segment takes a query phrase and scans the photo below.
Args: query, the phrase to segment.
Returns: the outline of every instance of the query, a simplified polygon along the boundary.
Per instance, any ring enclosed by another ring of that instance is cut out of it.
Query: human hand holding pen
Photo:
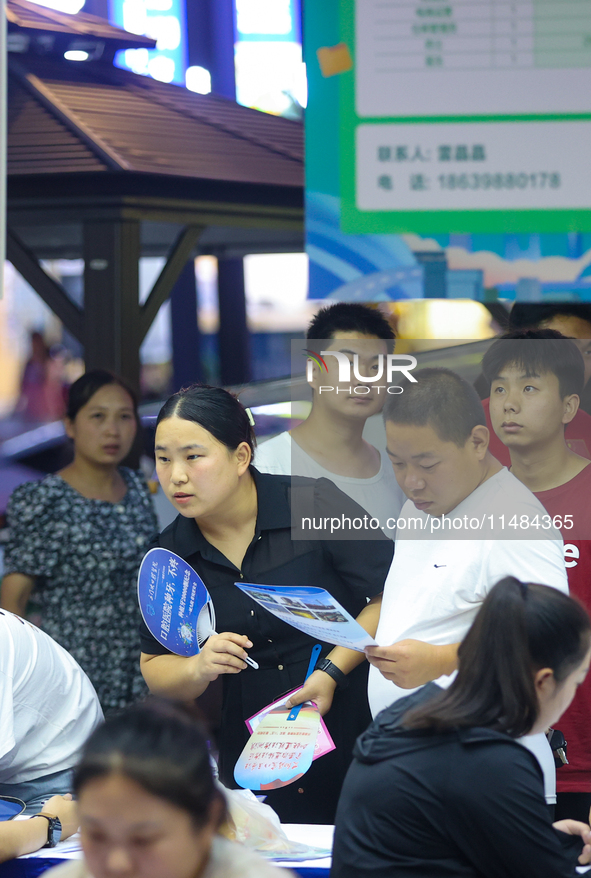
[[[252,648],[253,644],[246,635],[240,635],[230,632],[226,632],[219,634],[213,634],[209,637],[199,653],[189,659],[195,662],[196,670],[199,676],[208,682],[212,682],[221,674],[236,674],[245,669],[249,660],[246,649]]]

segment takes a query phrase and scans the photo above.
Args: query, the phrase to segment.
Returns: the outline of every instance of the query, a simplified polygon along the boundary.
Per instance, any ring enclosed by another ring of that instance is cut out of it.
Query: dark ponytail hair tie
[[[522,596],[524,600],[527,598],[528,594],[528,584],[524,582],[519,581],[519,583],[521,591]]]

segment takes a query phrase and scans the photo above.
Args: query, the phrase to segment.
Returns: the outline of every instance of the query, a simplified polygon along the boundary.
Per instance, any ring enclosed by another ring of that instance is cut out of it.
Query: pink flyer
[[[313,760],[317,759],[335,749],[336,747],[325,724],[321,717]],[[298,689],[294,689],[275,702],[268,705],[260,711],[245,721],[249,732],[252,734],[264,716],[274,708],[283,704],[293,693],[298,691]]]

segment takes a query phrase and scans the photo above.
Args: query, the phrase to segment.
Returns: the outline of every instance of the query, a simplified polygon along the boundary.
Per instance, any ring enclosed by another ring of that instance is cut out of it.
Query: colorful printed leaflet
[[[366,646],[377,645],[375,641],[328,591],[317,587],[260,585],[236,581],[236,586],[277,617],[314,638],[321,641],[363,652]]]
[[[318,734],[316,741],[313,761],[328,753],[335,749],[335,745],[326,725],[321,716]],[[260,711],[245,721],[248,731],[252,734],[258,727],[260,723],[269,712],[276,708],[282,708],[289,697],[300,689],[299,688],[291,691],[278,700],[268,705]]]
[[[313,760],[320,724],[320,715],[316,706],[306,702],[295,721],[288,721],[289,709],[279,707],[272,710],[263,718],[248,741],[237,762],[234,771],[235,780],[242,788],[264,791],[283,787],[301,778],[309,768]]]

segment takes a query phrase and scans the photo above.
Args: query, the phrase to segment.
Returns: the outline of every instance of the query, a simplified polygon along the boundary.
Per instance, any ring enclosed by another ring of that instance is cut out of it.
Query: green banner
[[[448,297],[591,300],[591,163],[588,158],[591,139],[591,4],[586,0],[324,0],[306,7],[306,56],[309,84],[309,102],[306,116],[307,184],[307,247],[310,258],[310,296],[372,301],[421,297]]]

